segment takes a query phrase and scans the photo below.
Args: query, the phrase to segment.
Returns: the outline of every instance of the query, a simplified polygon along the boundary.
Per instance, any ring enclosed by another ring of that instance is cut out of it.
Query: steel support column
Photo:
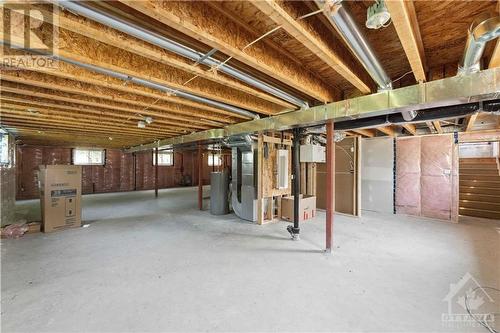
[[[159,157],[158,148],[155,148],[155,184],[155,198],[159,197],[158,196],[158,177],[159,179],[158,170]]]
[[[328,121],[326,125],[327,134],[326,155],[326,169],[327,173],[326,178],[326,240],[325,251],[329,253],[332,251],[333,237],[333,229],[335,205],[335,153],[334,130],[334,125],[333,121]]]
[[[300,228],[299,223],[300,213],[299,215],[300,193],[300,141],[301,129],[296,127],[293,132],[293,152],[292,156],[293,160],[292,166],[293,172],[293,185],[294,207],[294,220],[293,227],[288,225],[287,230],[291,235],[293,240],[299,240]]]
[[[203,156],[201,146],[199,146],[198,149],[198,206],[199,210],[203,210],[203,181],[202,177],[203,173]]]

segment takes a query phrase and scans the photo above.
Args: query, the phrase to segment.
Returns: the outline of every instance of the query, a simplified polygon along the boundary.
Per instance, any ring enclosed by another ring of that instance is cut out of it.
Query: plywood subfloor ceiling
[[[172,39],[203,53],[215,50],[212,56],[309,103],[316,105],[376,91],[376,85],[322,12],[300,19],[303,15],[317,11],[318,7],[311,1],[262,1],[256,2],[234,1],[123,1],[87,2],[89,6],[140,25],[144,28]],[[16,136],[19,143],[70,146],[128,147],[161,139],[249,120],[226,110],[95,72],[67,62],[58,61],[55,68],[24,65],[18,62],[1,70],[1,126]],[[38,40],[30,40],[32,48],[49,44],[54,30],[58,32],[56,50],[58,55],[67,59],[144,79],[256,113],[262,117],[297,108],[292,104],[227,75],[216,69],[208,67],[58,7],[53,21],[40,23],[33,11],[24,12],[40,25],[36,30]],[[379,30],[365,29],[366,10],[372,1],[349,1],[348,6],[396,87],[404,86],[454,75],[465,46],[467,29],[474,19],[498,14],[497,1],[426,1],[404,2],[397,0],[388,3],[393,22],[387,27]],[[368,136],[382,135],[417,134],[418,125],[357,131],[348,134]],[[482,115],[453,122],[429,125],[429,131],[441,131],[443,126],[459,126],[465,130],[472,130]],[[490,44],[485,53],[485,65],[498,63],[498,48]],[[3,58],[29,56],[32,52],[4,48]],[[50,4],[35,4],[29,7],[43,13],[54,11]],[[144,128],[138,128],[137,123],[149,116],[154,120]],[[500,126],[495,120],[487,120],[493,128]],[[257,39],[273,29],[272,33],[252,44]]]

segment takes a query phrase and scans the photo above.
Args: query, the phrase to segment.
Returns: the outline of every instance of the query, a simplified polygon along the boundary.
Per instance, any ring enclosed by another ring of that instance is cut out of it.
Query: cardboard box
[[[45,232],[50,232],[72,228],[81,226],[81,195],[82,173],[81,166],[67,165],[50,165],[44,166],[40,166],[38,175],[41,201],[42,215],[42,230]]]
[[[300,195],[299,208],[299,222],[314,218],[316,215],[316,196],[307,196]],[[294,196],[290,196],[281,198],[281,211],[282,219],[293,222],[294,218]]]

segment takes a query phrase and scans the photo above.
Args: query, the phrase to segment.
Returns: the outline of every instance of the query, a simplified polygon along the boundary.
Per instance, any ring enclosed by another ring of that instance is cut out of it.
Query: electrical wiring
[[[468,300],[468,295],[466,292],[465,297],[465,305],[467,313],[471,316],[471,318],[485,328],[491,333],[499,333],[499,331],[494,328],[491,327],[486,320],[479,318],[474,314],[472,312],[469,305]],[[471,294],[475,292],[476,290],[480,289],[484,291],[485,290],[492,290],[500,293],[500,289],[499,289],[492,287],[487,287],[478,286],[471,291]],[[485,315],[496,315],[500,314],[500,313],[489,313]]]

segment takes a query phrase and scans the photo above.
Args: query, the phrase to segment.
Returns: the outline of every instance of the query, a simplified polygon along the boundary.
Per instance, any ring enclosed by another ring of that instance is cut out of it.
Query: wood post
[[[326,179],[326,241],[325,252],[332,252],[333,238],[333,228],[335,205],[335,153],[334,130],[334,125],[333,121],[328,121],[326,125],[327,133],[326,158],[326,172],[327,170]]]
[[[202,180],[203,174],[203,156],[201,146],[198,146],[198,206],[199,210],[203,210],[203,178]]]
[[[158,196],[158,166],[159,160],[158,147],[156,147],[155,150],[155,198],[159,197]]]

